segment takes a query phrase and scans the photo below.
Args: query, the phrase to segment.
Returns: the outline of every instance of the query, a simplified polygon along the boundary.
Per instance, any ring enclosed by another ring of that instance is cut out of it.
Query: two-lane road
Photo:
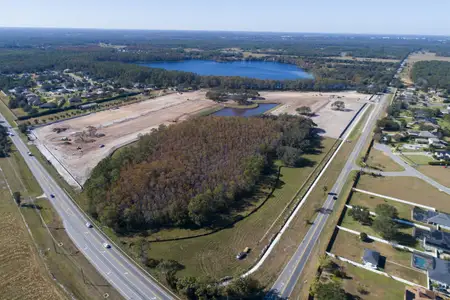
[[[312,251],[317,242],[322,231],[326,224],[329,214],[326,212],[332,210],[335,202],[334,195],[329,195],[326,200],[323,206],[324,213],[319,213],[307,233],[303,240],[298,247],[296,251],[281,273],[272,287],[271,292],[265,299],[281,298],[286,300],[291,295],[304,268],[308,261]],[[356,142],[354,149],[348,158],[345,165],[330,192],[339,195],[350,173],[353,169],[356,160],[370,136],[373,127],[381,112],[388,95],[383,95],[379,100],[366,123],[360,138]]]
[[[172,293],[160,285],[137,266],[119,250],[113,246],[108,250],[103,245],[104,241],[110,243],[106,238],[96,227],[90,228],[86,227],[87,220],[84,214],[59,185],[54,180],[36,158],[27,154],[29,149],[19,136],[12,128],[8,130],[15,133],[10,138],[23,157],[28,166],[47,197],[61,218],[67,233],[73,242],[97,270],[114,288],[116,288],[125,299],[174,299],[175,297]],[[10,126],[1,114],[0,119],[4,121],[4,125]],[[49,196],[54,194],[54,198]]]

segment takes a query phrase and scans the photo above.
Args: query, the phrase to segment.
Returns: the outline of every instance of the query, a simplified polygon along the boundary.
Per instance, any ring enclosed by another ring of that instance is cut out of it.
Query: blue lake
[[[219,62],[207,60],[186,60],[184,61],[139,63],[141,65],[156,68],[160,68],[168,70],[173,70],[197,73],[197,74],[202,75],[229,76],[239,76],[260,79],[283,80],[310,79],[314,77],[295,65],[274,62],[254,61]]]
[[[256,108],[248,108],[250,109],[242,108],[224,108],[212,114],[215,116],[233,116],[246,117],[260,115],[269,110],[277,106],[279,104],[272,103],[269,103],[265,104],[261,104]]]

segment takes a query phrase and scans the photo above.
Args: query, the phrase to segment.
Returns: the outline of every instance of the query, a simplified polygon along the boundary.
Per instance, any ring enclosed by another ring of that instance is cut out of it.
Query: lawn
[[[373,105],[370,105],[363,115],[360,122],[357,124],[349,136],[348,140],[353,140],[358,136],[360,135],[367,121],[367,119],[373,111],[374,107]]]
[[[408,159],[407,161],[409,160],[418,165],[428,165],[429,162],[435,161],[435,159],[429,156],[424,155],[402,155],[401,158],[404,156]]]
[[[8,274],[26,289],[30,286],[31,297],[25,295],[21,296],[18,292],[25,292],[19,287],[14,284],[18,297],[8,297],[8,299],[59,299],[70,298],[53,285],[56,281],[60,284],[75,297],[79,299],[101,299],[106,292],[110,295],[109,299],[121,299],[121,297],[90,264],[72,243],[65,231],[62,223],[48,200],[44,198],[35,199],[35,196],[41,195],[42,191],[35,180],[22,157],[13,149],[9,158],[0,158],[0,165],[12,190],[21,192],[23,205],[21,211],[32,234],[39,252],[45,258],[45,262],[38,254],[35,247],[29,247],[30,252],[27,256],[33,260],[27,262],[27,266],[16,268],[24,271],[29,278],[20,273],[17,277]],[[40,278],[47,275],[49,285]],[[31,287],[32,282],[41,286],[37,288]],[[12,198],[2,196],[0,199],[10,200]],[[7,243],[1,243],[0,245],[6,245],[14,238],[10,238]],[[0,261],[0,269],[4,264]],[[50,271],[54,279],[49,276]],[[20,219],[17,224],[24,221]],[[5,211],[1,207],[0,212]],[[62,242],[62,246],[56,245]],[[4,219],[0,217],[0,222]],[[44,226],[43,221],[48,227]],[[2,288],[0,283],[0,292]],[[3,278],[0,282],[4,282]]]
[[[433,179],[439,183],[447,187],[450,187],[450,168],[446,168],[442,166],[422,165],[424,166],[420,166],[416,169],[425,175]],[[450,212],[450,208],[449,206],[449,210]]]
[[[396,208],[399,214],[399,218],[408,219],[410,220],[413,207],[407,204],[402,203],[381,198],[358,192],[354,192],[349,203],[351,206],[356,205],[363,206],[367,207],[370,211],[375,212],[376,205],[383,204],[388,204]]]
[[[364,242],[360,241],[359,236],[340,230],[337,235],[332,248],[331,253],[351,260],[358,263],[362,263],[361,259],[365,249],[370,249],[379,252],[381,256],[385,258],[385,262],[380,266],[387,273],[416,283],[421,285],[426,286],[426,275],[411,267],[411,253],[406,251],[399,250],[389,245],[374,241],[368,242]]]
[[[283,211],[294,197],[299,189],[307,180],[310,173],[316,170],[313,166],[303,168],[283,168],[281,180],[283,184],[274,191],[273,195],[263,206],[250,216],[238,222],[234,226],[206,236],[177,241],[161,242],[153,242],[148,253],[148,257],[156,259],[174,259],[186,267],[177,274],[181,276],[209,276],[216,279],[229,275],[240,274],[249,268],[259,257],[260,252],[280,227],[284,219]],[[326,139],[322,142],[324,147],[322,154],[309,156],[309,158],[319,162],[335,143],[335,139]],[[182,230],[174,231],[161,231],[156,235],[161,239],[187,233]],[[242,251],[246,246],[252,249],[247,259],[240,261],[234,259],[237,253]],[[118,238],[123,242],[125,242],[124,249],[132,252],[132,243],[135,238]],[[195,234],[194,231],[188,234]],[[154,236],[148,238],[154,239]]]
[[[365,300],[379,300],[383,299],[398,300],[404,300],[405,284],[376,273],[354,266],[350,264],[336,260],[334,260],[337,264],[341,266],[347,275],[347,279],[343,279],[343,286],[346,292]],[[359,291],[361,287],[368,293],[363,295]]]
[[[412,233],[413,235],[413,227],[401,224],[398,224],[399,228],[399,234],[396,240],[397,243],[421,250],[423,250],[419,242],[413,238]],[[369,235],[381,238],[381,237],[371,226],[363,225],[352,218],[349,214],[350,209],[347,209],[344,217],[340,225],[343,227],[351,229],[360,232],[364,232]]]
[[[357,188],[380,194],[389,196],[412,202],[430,206],[442,211],[450,212],[450,195],[440,191],[419,178],[413,177],[372,177],[368,175],[363,175],[358,184]]]
[[[388,172],[392,171],[403,171],[404,169],[403,167],[399,165],[383,152],[372,148],[369,154],[369,156],[367,162],[366,162],[369,167],[382,171]]]

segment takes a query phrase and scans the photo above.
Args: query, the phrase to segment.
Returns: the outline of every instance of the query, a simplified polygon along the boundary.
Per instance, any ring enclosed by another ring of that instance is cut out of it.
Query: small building
[[[416,144],[427,144],[428,146],[428,139],[422,138],[416,138],[415,141]]]
[[[362,259],[364,265],[369,268],[376,269],[378,268],[380,257],[380,253],[369,249],[365,249],[364,252]]]
[[[82,102],[81,98],[77,97],[73,97],[69,99],[69,102],[72,104],[76,103],[80,103]]]
[[[439,228],[442,228],[450,230],[450,214],[435,211],[425,210],[421,208],[417,207],[414,207],[412,213],[413,220],[425,223],[431,224]]]
[[[450,232],[448,232],[432,229],[430,231],[414,227],[413,230],[413,235],[417,240],[421,240],[423,246],[427,251],[431,251],[439,253],[443,255],[447,255],[450,254]]]
[[[420,131],[418,137],[421,138],[427,138],[425,139],[433,138],[437,138],[437,136],[432,133],[428,131]]]
[[[57,104],[53,102],[46,102],[48,103],[44,103],[40,105],[40,108],[44,108],[49,109],[58,107],[57,106]]]
[[[407,130],[407,132],[408,136],[413,137],[419,137],[419,133],[421,132],[412,130]],[[411,122],[407,124],[410,125],[410,123],[412,127],[414,125],[417,123],[415,122]]]
[[[87,109],[95,107],[99,104],[96,103],[87,103],[89,104],[80,105],[79,108],[84,110]]]

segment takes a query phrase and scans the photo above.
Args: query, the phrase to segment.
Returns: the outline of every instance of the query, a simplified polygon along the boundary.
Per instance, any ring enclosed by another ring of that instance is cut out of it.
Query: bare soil
[[[38,128],[34,132],[37,137],[66,169],[82,184],[86,181],[91,171],[101,159],[105,158],[116,149],[137,139],[139,135],[147,133],[162,124],[170,125],[183,120],[198,111],[217,105],[216,103],[205,98],[205,90],[180,94],[176,93],[121,107],[117,109],[108,110]]]
[[[369,99],[370,95],[353,92],[323,93],[315,92],[261,92],[261,96],[265,98],[267,102],[274,102],[284,104],[270,112],[275,115],[277,115],[285,113],[292,114],[297,114],[296,109],[302,106],[309,106],[315,114],[312,119],[323,131],[323,135],[334,138],[338,138],[341,133],[364,103]],[[342,111],[331,110],[331,105],[336,101],[344,101],[346,110]]]

